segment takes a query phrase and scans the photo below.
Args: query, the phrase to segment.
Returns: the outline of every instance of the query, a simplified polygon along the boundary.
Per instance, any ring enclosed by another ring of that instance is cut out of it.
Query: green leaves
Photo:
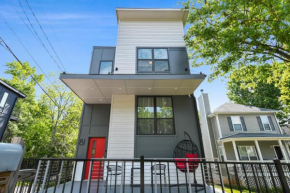
[[[186,43],[191,53],[189,58],[193,59],[192,66],[208,65],[212,66],[214,71],[210,76],[210,81],[216,78],[232,72],[235,69],[244,65],[257,64],[263,64],[269,62],[270,58],[285,62],[290,62],[290,4],[286,1],[275,0],[271,1],[224,0],[220,1],[213,0],[204,2],[205,1],[188,1],[184,4],[191,10],[187,21],[191,26],[187,31],[185,38]]]
[[[258,65],[251,65],[242,67],[234,70],[229,77],[228,86],[228,96],[230,100],[236,103],[246,105],[272,109],[278,110],[282,111],[278,115],[281,125],[287,125],[286,121],[290,114],[290,88],[290,75],[289,66],[284,63],[272,63],[274,64]]]
[[[16,104],[13,112],[20,112],[18,122],[9,122],[8,128],[3,139],[7,142],[11,141],[12,137],[18,136],[23,138],[26,146],[26,150],[25,157],[73,157],[75,152],[75,146],[77,139],[78,130],[81,113],[82,103],[73,93],[64,86],[54,74],[50,74],[50,78],[53,78],[53,85],[47,85],[43,84],[45,89],[52,98],[60,104],[58,108],[44,93],[36,96],[35,82],[30,77],[26,70],[24,70],[20,64],[16,62],[6,63],[7,70],[4,73],[12,75],[12,78],[5,81],[28,96],[24,99],[19,99]],[[37,74],[35,68],[31,68],[27,62],[23,64],[41,84],[44,79],[42,74]]]

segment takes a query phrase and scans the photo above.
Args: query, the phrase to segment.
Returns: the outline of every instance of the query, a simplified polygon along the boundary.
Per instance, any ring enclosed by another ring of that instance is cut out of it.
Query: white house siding
[[[109,132],[108,143],[108,147],[107,158],[134,158],[134,131],[135,109],[135,95],[114,95],[112,98],[111,109],[110,119]]]
[[[118,74],[135,74],[136,66],[136,48],[139,47],[184,47],[185,43],[183,37],[183,26],[182,21],[128,21],[121,20],[119,23],[118,36],[116,54],[115,62],[115,66],[119,69],[113,73]]]

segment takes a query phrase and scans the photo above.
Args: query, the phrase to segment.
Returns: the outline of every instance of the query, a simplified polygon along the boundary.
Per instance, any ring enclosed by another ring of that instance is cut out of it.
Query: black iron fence
[[[290,192],[290,164],[286,163],[281,163],[278,159],[271,162],[226,162],[206,161],[195,159],[145,159],[142,157],[139,159],[24,159],[21,170],[23,171],[35,171],[33,176],[22,177],[17,183],[15,192],[23,192],[27,193],[42,192],[75,192],[122,193],[126,192],[155,193],[160,192],[167,193],[218,192],[241,192],[245,191],[252,192]]]

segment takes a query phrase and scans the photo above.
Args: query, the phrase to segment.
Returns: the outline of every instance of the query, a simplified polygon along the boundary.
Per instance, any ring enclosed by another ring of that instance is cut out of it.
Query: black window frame
[[[161,136],[164,135],[168,136],[172,136],[176,135],[175,118],[174,112],[174,108],[173,97],[171,96],[150,96],[144,95],[146,96],[136,96],[136,130],[136,135],[147,136],[145,135],[153,136],[157,135]],[[149,97],[153,98],[154,112],[154,118],[138,118],[138,99],[144,97]],[[172,118],[157,118],[157,102],[156,98],[158,98],[159,97],[169,97],[171,98],[172,106]],[[139,134],[138,131],[138,120],[141,119],[153,119],[154,121],[154,134]],[[172,119],[173,121],[173,133],[171,134],[158,134],[157,131],[157,120],[159,119]]]
[[[99,67],[99,74],[104,75],[108,75],[113,74],[113,67],[114,63],[113,60],[100,60]],[[101,74],[101,63],[103,62],[112,62],[111,70],[110,74]]]
[[[139,73],[151,73],[149,74],[155,73],[166,74],[170,73],[170,69],[169,56],[169,51],[168,47],[137,47],[136,56],[136,72]],[[152,60],[152,71],[139,71],[138,64],[139,60],[148,61]],[[155,71],[155,61],[167,61],[168,63],[168,71]],[[154,56],[154,49],[166,49],[167,51],[167,59],[155,59]],[[152,59],[139,59],[139,49],[151,49],[152,57]]]

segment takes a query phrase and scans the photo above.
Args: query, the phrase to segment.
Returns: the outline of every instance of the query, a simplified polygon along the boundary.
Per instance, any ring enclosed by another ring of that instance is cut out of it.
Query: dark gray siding
[[[99,74],[100,64],[101,61],[113,61],[113,65],[114,67],[115,49],[117,48],[113,47],[93,47],[92,58],[91,60],[90,71],[89,73],[92,74]]]
[[[184,139],[184,131],[186,131],[190,136],[195,144],[198,146],[199,150],[200,156],[202,155],[201,150],[201,141],[198,128],[198,125],[194,108],[196,108],[194,101],[196,99],[186,96],[173,96],[174,114],[175,125],[176,135],[165,135],[161,136],[155,135],[156,136],[142,135],[135,135],[135,157],[139,157],[143,155],[148,158],[169,158],[173,156],[174,149],[178,142]]]
[[[173,47],[169,48],[169,54],[170,72],[172,74],[190,74],[190,71],[188,58],[187,51],[185,47]]]
[[[98,104],[92,105],[88,104],[84,104],[83,109],[83,110],[79,132],[79,137],[77,145],[76,158],[86,158],[87,154],[87,150],[90,136],[91,137],[105,137],[106,139],[106,148],[105,148],[107,151],[108,137],[109,125],[110,115],[110,111],[111,105],[109,104]],[[106,156],[106,151],[105,153],[105,158]]]
[[[0,140],[1,142],[4,135],[6,129],[10,118],[16,101],[18,97],[18,95],[13,92],[0,84],[0,102],[2,98],[5,92],[6,92],[9,94],[5,105],[2,109],[0,106]]]

